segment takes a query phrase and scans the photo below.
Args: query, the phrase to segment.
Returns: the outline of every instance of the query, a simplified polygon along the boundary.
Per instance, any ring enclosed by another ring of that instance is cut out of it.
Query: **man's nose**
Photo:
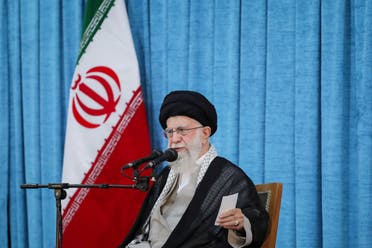
[[[171,143],[177,143],[181,141],[182,139],[182,135],[181,135],[176,132],[175,131],[172,135],[171,139],[170,137],[169,139]]]

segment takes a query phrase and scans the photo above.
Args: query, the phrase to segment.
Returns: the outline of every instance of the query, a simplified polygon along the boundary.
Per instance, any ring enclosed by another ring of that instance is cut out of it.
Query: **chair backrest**
[[[275,248],[276,240],[278,225],[280,208],[281,204],[282,192],[283,187],[282,183],[272,182],[274,183],[270,183],[255,185],[260,198],[262,201],[270,217],[269,222],[266,238],[261,248]]]

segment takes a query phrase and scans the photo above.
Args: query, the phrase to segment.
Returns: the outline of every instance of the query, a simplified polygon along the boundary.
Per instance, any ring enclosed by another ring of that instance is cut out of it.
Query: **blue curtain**
[[[277,241],[277,247],[369,247],[372,243],[372,63],[372,0],[317,0],[237,1],[127,0],[128,13],[139,61],[153,148],[166,148],[158,120],[158,113],[162,99],[170,90],[187,89],[200,91],[214,103],[218,112],[218,129],[212,140],[220,154],[238,164],[257,183],[277,181],[282,182],[284,186]],[[55,203],[53,192],[46,190],[20,190],[21,183],[47,183],[60,181],[68,97],[68,93],[78,50],[84,6],[84,0],[65,1],[1,0],[0,5],[0,81],[0,241],[3,247],[53,247],[55,236]]]
[[[80,37],[83,6],[82,1],[41,1],[31,0],[15,1],[11,0],[7,1],[1,0],[0,5],[1,16],[0,25],[1,38],[0,43],[0,78],[0,117],[0,178],[0,242],[2,247],[53,247],[55,236],[55,201],[53,191],[43,190],[31,190],[26,192],[20,189],[20,185],[27,182],[44,184],[54,182],[60,182],[61,176],[68,92],[77,55]]]

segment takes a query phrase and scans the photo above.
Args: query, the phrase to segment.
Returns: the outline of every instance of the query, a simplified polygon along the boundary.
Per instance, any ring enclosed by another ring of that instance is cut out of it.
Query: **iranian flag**
[[[121,168],[124,164],[149,154],[151,150],[145,109],[139,75],[138,66],[126,11],[124,0],[92,0],[87,2],[83,25],[83,32],[77,64],[71,84],[65,145],[62,182],[72,184],[91,184],[134,185],[131,171],[122,174]],[[68,188],[67,197],[63,202],[63,247],[117,247],[125,237],[134,221],[146,193],[132,188],[111,188],[107,189],[93,188]]]

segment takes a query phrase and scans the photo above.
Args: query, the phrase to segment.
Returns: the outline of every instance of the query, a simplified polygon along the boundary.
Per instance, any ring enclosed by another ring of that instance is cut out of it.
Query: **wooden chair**
[[[266,238],[261,248],[275,248],[279,216],[280,208],[281,204],[282,192],[283,187],[282,183],[268,183],[264,184],[255,185],[260,198],[262,201],[270,217],[269,222]]]

